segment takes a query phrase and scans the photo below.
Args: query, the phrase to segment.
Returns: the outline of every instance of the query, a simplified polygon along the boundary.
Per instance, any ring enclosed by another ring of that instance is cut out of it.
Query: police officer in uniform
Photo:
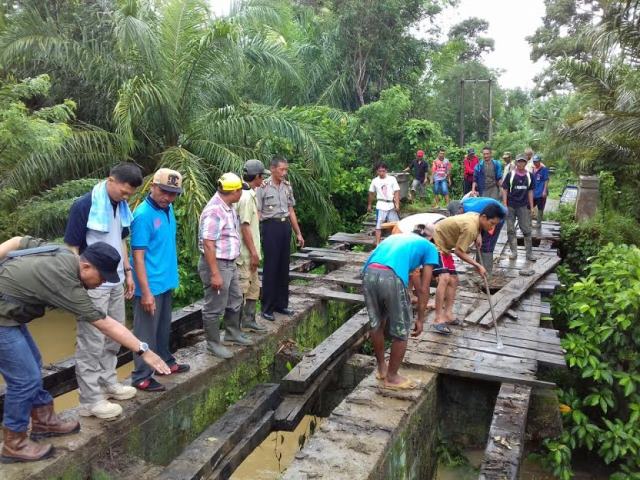
[[[79,321],[89,322],[107,336],[136,353],[154,369],[167,374],[171,371],[163,361],[123,325],[95,306],[86,290],[96,288],[105,282],[114,282],[118,280],[119,253],[111,246],[103,242],[97,242],[88,246],[79,257],[65,246],[46,244],[41,240],[28,237],[15,237],[0,245],[0,371],[7,385],[4,405],[3,426],[3,445],[0,454],[0,462],[7,463],[34,461],[49,457],[53,452],[53,446],[32,441],[43,438],[70,434],[80,431],[79,421],[64,421],[56,415],[53,406],[53,398],[43,387],[41,375],[41,355],[26,326],[29,321],[44,315],[46,306],[58,307],[75,314]],[[31,440],[26,434],[31,419]]]
[[[262,292],[262,317],[270,321],[275,320],[274,312],[289,315],[295,314],[292,310],[288,308],[289,283],[290,241],[292,228],[296,236],[297,244],[300,248],[304,247],[304,239],[300,230],[294,208],[295,200],[290,183],[285,178],[288,171],[288,161],[282,157],[274,157],[270,163],[271,176],[261,188],[257,189],[256,196],[261,222],[261,230],[264,254]]]

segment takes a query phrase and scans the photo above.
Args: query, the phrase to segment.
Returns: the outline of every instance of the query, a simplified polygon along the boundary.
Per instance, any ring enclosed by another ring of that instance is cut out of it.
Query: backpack
[[[512,191],[513,184],[513,180],[516,172],[514,168],[510,173],[509,187],[509,191]],[[527,181],[527,188],[531,186],[532,181],[531,177],[531,173],[527,171],[526,173]]]

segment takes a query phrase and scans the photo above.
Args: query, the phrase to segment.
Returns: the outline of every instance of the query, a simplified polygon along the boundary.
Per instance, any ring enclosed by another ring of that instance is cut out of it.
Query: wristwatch
[[[138,352],[137,350],[137,354],[141,356],[142,355],[149,350],[149,347],[147,343],[145,342],[140,342]]]

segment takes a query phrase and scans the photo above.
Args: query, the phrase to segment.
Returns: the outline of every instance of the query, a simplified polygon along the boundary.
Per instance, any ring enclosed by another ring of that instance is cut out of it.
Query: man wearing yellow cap
[[[201,214],[199,228],[199,247],[201,255],[198,266],[198,271],[204,287],[204,303],[202,315],[208,351],[219,358],[227,359],[232,357],[232,353],[220,342],[220,323],[224,318],[225,328],[225,343],[244,346],[252,345],[251,340],[242,333],[240,327],[240,320],[243,297],[240,285],[236,261],[240,254],[241,240],[239,217],[233,205],[240,200],[242,192],[242,180],[234,173],[226,173],[220,177],[216,194],[212,197]]]
[[[178,285],[178,266],[176,240],[176,221],[172,204],[182,191],[182,177],[179,172],[166,168],[161,168],[154,174],[149,194],[134,212],[131,227],[131,242],[133,274],[135,284],[134,303],[134,334],[142,341],[147,343],[169,366],[171,374],[186,372],[190,368],[188,364],[178,364],[169,349],[172,308],[172,292]],[[167,389],[154,378],[154,370],[143,362],[140,356],[134,355],[135,368],[132,374],[132,385],[141,390],[158,392]]]

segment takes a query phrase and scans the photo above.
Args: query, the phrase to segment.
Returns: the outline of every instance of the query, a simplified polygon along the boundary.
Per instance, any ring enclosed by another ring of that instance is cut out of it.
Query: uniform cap
[[[229,172],[224,174],[219,178],[218,182],[218,186],[221,191],[225,192],[229,192],[242,189],[242,182],[240,178],[234,173]]]
[[[473,148],[469,148],[467,151],[468,154],[473,154],[475,153],[475,149]]]
[[[416,154],[417,157],[419,158],[423,158],[424,156],[424,151],[422,150],[418,150]]]
[[[509,158],[513,157],[512,156],[511,152],[506,151],[502,156],[503,159]]]
[[[161,168],[154,174],[152,183],[156,185],[165,191],[179,194],[183,192],[182,185],[182,177],[180,173],[174,170],[166,168]]]
[[[266,169],[261,161],[254,159],[246,161],[243,168],[243,173],[247,175],[253,176],[258,175],[269,175],[270,171]]]
[[[534,155],[532,159],[534,163],[535,162],[540,162],[541,160],[540,156],[536,154],[537,155]]]
[[[95,267],[100,273],[104,280],[111,283],[117,283],[121,281],[117,270],[121,259],[120,255],[116,249],[110,245],[104,242],[96,242],[86,247],[82,254],[85,260]]]

